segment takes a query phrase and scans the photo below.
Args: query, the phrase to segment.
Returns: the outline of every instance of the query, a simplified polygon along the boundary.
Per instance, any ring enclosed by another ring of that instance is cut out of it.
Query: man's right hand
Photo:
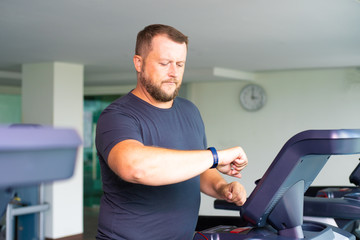
[[[218,151],[219,162],[217,168],[217,170],[224,174],[235,177],[240,178],[241,178],[241,174],[240,172],[247,166],[248,162],[247,156],[246,155],[244,151],[241,147],[236,147],[232,148]]]

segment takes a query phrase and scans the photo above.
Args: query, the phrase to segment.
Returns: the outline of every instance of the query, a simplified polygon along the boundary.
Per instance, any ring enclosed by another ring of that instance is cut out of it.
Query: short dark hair
[[[186,36],[178,30],[173,27],[167,25],[159,24],[154,24],[147,26],[142,30],[138,33],[137,37],[135,50],[135,54],[144,57],[146,57],[147,53],[150,51],[151,47],[152,40],[155,36],[163,34],[168,36],[171,40],[176,42],[179,43],[185,43],[187,48],[188,44],[188,37]]]

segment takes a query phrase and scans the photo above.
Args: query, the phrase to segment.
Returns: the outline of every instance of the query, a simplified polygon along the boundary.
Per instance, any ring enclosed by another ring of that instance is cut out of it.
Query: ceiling
[[[194,81],[209,80],[225,76],[224,71],[214,75],[214,69],[231,70],[233,74],[270,70],[341,67],[360,66],[360,0],[199,0],[185,0],[179,1],[156,0],[0,0],[0,83],[7,85],[21,85],[21,64],[54,61],[85,64],[85,85],[100,85],[126,83],[135,83],[136,78],[132,64],[136,35],[144,26],[154,23],[161,23],[174,26],[189,37],[189,50],[184,81]]]

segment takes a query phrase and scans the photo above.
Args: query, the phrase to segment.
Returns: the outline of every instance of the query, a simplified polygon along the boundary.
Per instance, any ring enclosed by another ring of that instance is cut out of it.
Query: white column
[[[24,64],[22,68],[22,104],[23,122],[39,124],[58,127],[70,127],[76,129],[81,137],[83,130],[83,65],[57,62],[45,62],[47,63]],[[54,183],[46,184],[45,191],[45,201],[50,204],[50,210],[45,213],[45,237],[52,239],[81,234],[83,233],[83,152],[81,148],[78,154],[76,165],[73,177],[67,180],[59,181]]]

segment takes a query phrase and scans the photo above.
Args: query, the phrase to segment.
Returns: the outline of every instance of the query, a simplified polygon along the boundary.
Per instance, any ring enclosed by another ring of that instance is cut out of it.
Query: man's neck
[[[132,91],[132,95],[133,94],[141,99],[146,102],[158,108],[167,109],[171,108],[173,104],[173,100],[166,102],[161,102],[154,99],[145,89],[138,87],[140,86],[135,86],[137,87]]]

